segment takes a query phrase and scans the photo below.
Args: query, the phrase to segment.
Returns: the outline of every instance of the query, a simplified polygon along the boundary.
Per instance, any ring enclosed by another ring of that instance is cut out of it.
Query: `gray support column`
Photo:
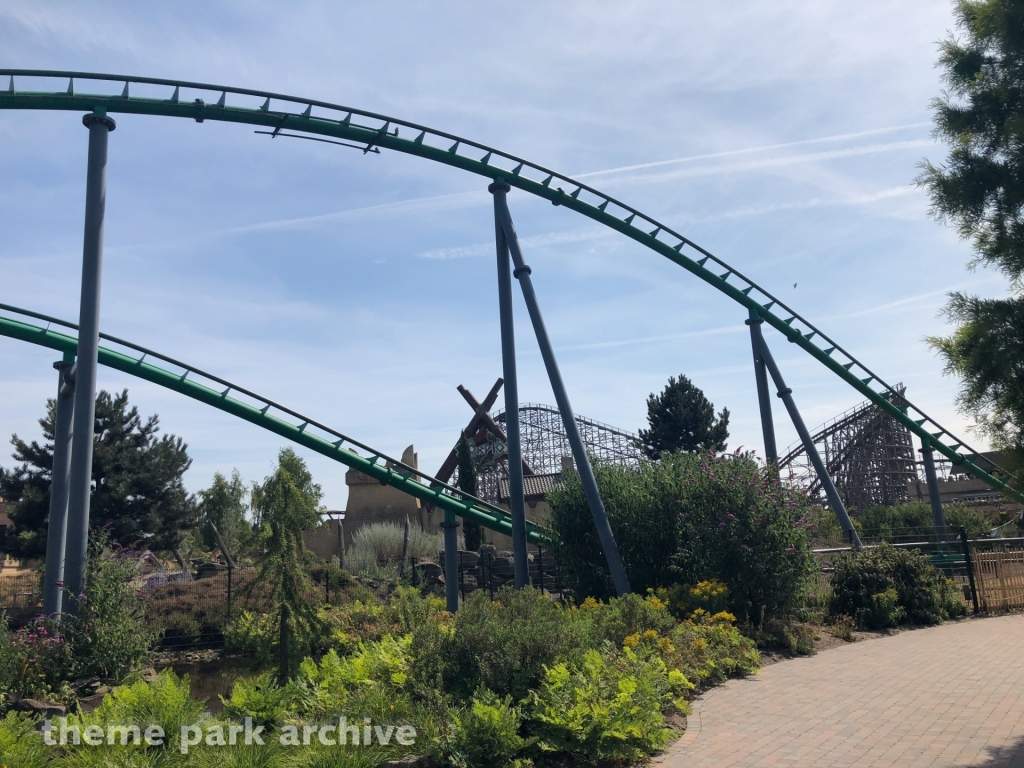
[[[446,610],[451,613],[457,612],[459,605],[458,552],[457,535],[458,523],[453,512],[445,510],[445,521],[439,525],[443,529],[445,564],[444,568],[446,601]]]
[[[778,390],[778,395],[783,401],[807,453],[813,465],[831,506],[841,526],[856,549],[860,549],[862,544],[844,505],[803,421],[792,397],[792,390],[787,387],[763,337],[758,332],[757,341],[761,356]]]
[[[510,189],[509,185],[496,183],[488,187],[494,199],[498,283],[505,408],[506,432],[508,452],[507,461],[509,469],[509,504],[512,528],[514,583],[517,590],[529,585],[530,581],[528,557],[519,413],[513,313],[511,272],[508,243],[501,221],[500,209],[507,209],[506,194]]]
[[[766,367],[759,350],[762,337],[761,326],[764,320],[751,309],[751,317],[746,322],[750,330],[754,362],[756,385],[758,397],[766,463],[778,465],[778,457]]]
[[[99,336],[99,316],[106,186],[106,171],[108,136],[116,124],[104,114],[90,114],[83,117],[83,123],[89,130],[89,142],[77,365],[69,494],[67,540],[65,563],[65,586],[74,597],[84,592],[88,538]]]
[[[75,390],[73,363],[68,354],[64,361],[53,364],[58,373],[58,387],[54,431],[54,445],[47,533],[47,541],[43,593],[43,615],[52,616],[61,613],[62,603],[67,522],[68,489]]]
[[[929,499],[933,517],[933,522],[938,544],[941,548],[945,542],[947,531],[938,485],[933,453],[934,449],[930,443],[923,441],[921,451],[929,494]]]
[[[495,194],[495,205],[514,264],[514,275],[519,281],[551,385],[578,471],[616,591],[620,596],[631,592],[629,584],[586,451],[566,392],[547,332],[532,283],[530,268],[525,264],[504,194]]]

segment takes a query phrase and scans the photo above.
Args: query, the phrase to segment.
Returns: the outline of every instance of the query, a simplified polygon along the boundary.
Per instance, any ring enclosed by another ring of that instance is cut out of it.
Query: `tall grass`
[[[398,577],[398,563],[402,555],[404,531],[402,526],[396,523],[382,522],[361,527],[354,533],[352,543],[346,554],[346,565],[348,570],[354,574],[375,579],[393,579]],[[409,540],[407,556],[418,561],[427,560],[436,560],[441,542],[440,537],[426,533],[412,524],[409,530]]]

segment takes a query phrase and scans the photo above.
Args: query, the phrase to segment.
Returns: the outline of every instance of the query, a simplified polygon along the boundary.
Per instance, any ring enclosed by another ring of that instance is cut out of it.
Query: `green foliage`
[[[502,698],[487,689],[480,689],[473,697],[465,710],[457,714],[452,749],[456,758],[455,763],[466,768],[504,768],[513,764],[515,755],[528,743],[519,734],[522,715],[518,708],[514,706],[510,697]]]
[[[36,730],[36,722],[30,716],[9,711],[6,716],[0,718],[0,764],[14,768],[18,767],[35,768],[49,764],[53,750],[46,747],[40,735]]]
[[[514,591],[506,589],[498,592],[493,603],[482,590],[470,596],[456,614],[450,630],[439,631],[434,627],[421,627],[417,641],[420,677],[428,679],[431,674],[439,674],[446,688],[459,698],[468,698],[483,685],[500,696],[511,695],[516,701],[524,698],[543,676],[543,668],[572,653],[575,646],[575,635],[565,620],[563,608],[533,589]]]
[[[627,637],[653,631],[667,634],[677,623],[663,601],[654,597],[643,598],[635,592],[619,598],[611,598],[606,605],[593,600],[585,601],[578,611],[573,614],[573,625],[586,647],[598,648],[607,643],[619,648],[624,643]]]
[[[91,725],[105,726],[110,725],[122,726],[137,725],[143,732],[148,725],[159,725],[168,737],[163,747],[149,747],[144,742],[134,746],[111,745],[100,747],[88,747],[82,751],[106,754],[94,754],[98,764],[103,764],[103,759],[109,760],[113,755],[128,752],[165,751],[179,754],[178,741],[182,726],[195,724],[201,717],[205,709],[204,704],[191,697],[188,676],[179,678],[171,670],[165,670],[151,683],[140,682],[115,688],[112,694],[106,697],[98,709],[91,713],[68,718],[68,725],[77,725],[82,729]]]
[[[136,556],[130,551],[107,547],[103,536],[97,536],[91,544],[85,598],[80,604],[77,615],[64,617],[62,625],[72,669],[76,678],[95,676],[105,679],[120,680],[129,672],[137,668],[148,658],[149,648],[156,638],[146,619],[143,599],[138,596],[135,583],[140,573]],[[66,601],[75,599],[66,595]]]
[[[805,576],[813,566],[806,528],[810,510],[805,494],[777,486],[773,473],[745,454],[723,456],[666,454],[659,463],[630,468],[599,464],[594,470],[616,540],[633,589],[639,591],[719,579],[729,588],[729,608],[742,622],[759,623],[763,615],[782,615],[794,610],[799,603]],[[555,552],[565,579],[578,595],[605,598],[614,593],[578,475],[565,472],[563,483],[549,495],[552,511],[552,524],[560,539]]]
[[[701,615],[714,615],[729,609],[729,587],[716,579],[701,581],[697,585],[679,584],[657,590],[658,597],[667,603],[671,613],[679,619],[696,618],[695,614],[699,611]]]
[[[156,637],[146,623],[142,602],[133,583],[138,574],[136,558],[128,551],[108,548],[105,538],[101,533],[90,547],[86,594],[81,601],[66,595],[66,603],[78,602],[78,615],[66,614],[59,625],[50,619],[41,616],[15,632],[8,631],[5,617],[0,614],[0,701],[12,695],[70,701],[74,698],[67,682],[95,676],[117,682],[142,665],[149,655],[149,648]]]
[[[465,492],[477,496],[477,473],[471,455],[469,443],[465,434],[461,432],[457,447],[458,463],[458,487]],[[472,551],[479,550],[482,542],[482,529],[480,523],[464,518],[462,522],[466,549]]]
[[[954,586],[918,552],[896,549],[887,544],[844,554],[835,561],[832,579],[833,595],[829,612],[835,617],[842,615],[851,617],[862,626],[875,629],[891,627],[901,623],[936,624],[948,618],[963,614],[966,609]]]
[[[237,557],[244,541],[250,537],[251,528],[246,517],[248,491],[237,469],[232,472],[230,480],[219,472],[215,472],[210,488],[198,491],[199,501],[198,506],[203,542],[207,550],[217,547],[211,524],[215,525],[233,558]]]
[[[90,524],[93,530],[107,529],[111,539],[127,546],[145,542],[146,548],[157,549],[174,547],[182,532],[195,526],[196,512],[195,503],[184,487],[183,476],[191,464],[186,443],[172,435],[157,436],[159,421],[155,415],[144,421],[135,407],[129,407],[127,389],[115,397],[102,390],[97,396],[90,510]],[[13,457],[21,465],[0,472],[0,497],[16,503],[10,514],[16,533],[6,538],[5,549],[20,557],[38,557],[44,555],[48,516],[56,402],[52,399],[47,402],[46,416],[39,420],[45,443],[25,442],[15,435],[10,439],[15,448]]]
[[[944,310],[945,316],[959,327],[949,338],[932,337],[927,340],[945,359],[947,373],[962,377],[963,384],[957,398],[958,408],[975,417],[980,431],[988,436],[995,447],[1020,453],[1024,450],[1024,344],[1024,294],[1002,299],[985,299],[954,292]]]
[[[663,710],[673,704],[673,687],[664,664],[658,657],[642,658],[627,648],[621,655],[588,650],[578,665],[559,663],[547,669],[539,689],[531,693],[528,717],[542,751],[567,754],[582,762],[593,762],[601,760],[629,761],[642,759],[665,746],[671,738],[671,732],[665,725]]]
[[[1024,375],[1020,372],[1024,351],[1024,188],[1020,181],[1024,162],[1024,98],[1024,11],[1015,0],[957,0],[954,5],[960,36],[951,36],[941,43],[939,62],[945,84],[943,94],[932,102],[936,135],[946,141],[949,151],[945,165],[936,166],[925,160],[917,183],[930,193],[933,214],[939,221],[952,223],[962,238],[971,240],[976,256],[971,265],[983,264],[997,268],[1010,279],[1011,296],[1004,299],[984,299],[953,292],[944,313],[959,326],[950,337],[928,339],[946,360],[947,371],[964,379],[957,404],[976,418],[982,431],[1000,448],[1024,449]]]
[[[244,610],[228,625],[224,634],[226,649],[233,653],[243,655],[253,660],[258,667],[269,664],[275,657],[279,641],[279,618],[276,614],[255,612]]]
[[[880,538],[891,542],[901,539],[924,537],[929,539],[934,529],[932,511],[929,503],[916,501],[891,506],[879,505],[869,507],[862,511],[858,519],[861,535],[866,538]],[[944,516],[951,535],[955,536],[956,532],[960,526],[966,527],[971,538],[982,536],[994,527],[992,523],[982,511],[959,504],[946,504],[944,508]]]
[[[380,522],[359,527],[353,535],[352,542],[346,553],[346,566],[352,573],[369,578],[382,578],[395,579],[398,575],[397,563],[401,558],[403,548],[404,526],[391,522]],[[426,533],[416,525],[410,525],[407,557],[420,561],[437,559],[439,550],[439,537]]]
[[[314,482],[303,460],[290,447],[280,450],[277,469],[261,485],[253,484],[251,496],[258,540],[264,551],[256,577],[247,588],[249,594],[257,590],[266,590],[275,614],[281,615],[283,609],[287,610],[289,634],[289,669],[316,641],[323,629],[315,606],[308,595],[312,592],[308,571],[314,564],[313,557],[303,542],[302,531],[319,525],[318,507],[322,496],[321,487]],[[279,670],[282,678],[288,675],[288,668]]]
[[[838,638],[848,642],[855,641],[854,632],[856,628],[856,624],[852,617],[841,615],[836,617],[834,621],[829,628],[829,633]]]
[[[657,395],[652,393],[647,400],[649,430],[641,429],[638,434],[644,452],[651,459],[658,459],[664,454],[678,451],[690,453],[711,451],[720,452],[725,450],[728,437],[729,410],[724,408],[716,419],[713,405],[705,396],[702,390],[694,385],[684,374],[678,377],[671,377],[662,393]]]

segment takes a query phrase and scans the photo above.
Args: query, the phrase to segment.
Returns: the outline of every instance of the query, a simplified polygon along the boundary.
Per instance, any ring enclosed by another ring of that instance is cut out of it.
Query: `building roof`
[[[552,473],[548,474],[527,475],[523,477],[524,486],[524,497],[528,500],[543,500],[547,495],[561,480],[561,473]],[[509,480],[506,476],[499,479],[499,500],[506,503],[510,499]]]

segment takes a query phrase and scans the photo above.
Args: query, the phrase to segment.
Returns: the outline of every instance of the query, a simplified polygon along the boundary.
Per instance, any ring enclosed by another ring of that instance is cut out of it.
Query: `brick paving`
[[[654,763],[660,768],[738,768],[742,766],[908,768],[931,766],[1024,767],[1024,614],[967,620],[844,645],[810,657],[785,661],[766,667],[759,675],[714,688],[695,701],[688,732]]]

